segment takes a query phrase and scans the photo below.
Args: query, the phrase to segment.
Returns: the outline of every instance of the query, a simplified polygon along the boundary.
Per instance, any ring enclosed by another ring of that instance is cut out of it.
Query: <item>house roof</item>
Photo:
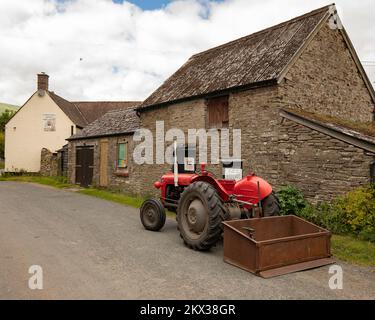
[[[285,118],[294,122],[298,123],[311,129],[327,135],[372,153],[375,153],[375,137],[370,136],[352,128],[335,123],[331,120],[332,121],[326,121],[318,120],[318,117],[304,113],[300,113],[294,110],[293,111],[285,109],[280,111],[281,117]]]
[[[86,126],[91,123],[105,114],[109,111],[115,110],[132,109],[139,105],[141,103],[137,101],[104,101],[72,102],[68,101],[54,93],[55,92],[48,91],[48,93],[52,99],[62,110],[69,118],[73,123],[82,128]]]
[[[68,140],[88,139],[92,138],[125,134],[130,134],[136,131],[139,127],[139,118],[137,115],[135,110],[131,109],[121,109],[119,110],[113,110],[108,112],[84,128],[83,130],[67,139]]]
[[[55,92],[48,91],[48,93],[51,98],[61,109],[69,118],[74,124],[82,128],[88,124],[88,122],[82,113],[74,103],[68,101],[54,93]]]
[[[330,15],[329,8],[332,6],[327,6],[272,27],[194,55],[141,104],[139,111],[148,107],[182,101],[194,97],[201,97],[237,88],[245,88],[277,82],[284,70],[291,62],[320,23]]]
[[[142,102],[138,101],[81,101],[77,102],[73,102],[84,116],[88,123],[90,123],[99,118],[109,111],[115,110],[126,109],[130,108],[133,109],[138,106]]]

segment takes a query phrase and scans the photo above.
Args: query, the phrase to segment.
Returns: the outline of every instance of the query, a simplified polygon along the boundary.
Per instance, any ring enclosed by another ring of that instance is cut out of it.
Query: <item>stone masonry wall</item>
[[[206,106],[203,99],[191,101],[173,105],[167,107],[150,110],[141,114],[141,127],[146,128],[151,130],[154,136],[154,164],[156,157],[156,128],[155,130],[156,121],[164,121],[165,134],[170,128],[180,128],[186,135],[188,129],[194,129],[206,128]],[[159,164],[149,165],[145,164],[138,167],[138,177],[142,186],[141,193],[150,193],[156,195],[160,192],[153,187],[154,182],[160,179],[161,175],[165,173],[171,169],[171,165],[167,164]]]
[[[69,143],[68,162],[68,175],[70,183],[75,183],[75,159],[76,161],[75,147],[85,145],[94,147],[94,159],[93,182],[93,186],[100,186],[100,142],[104,140],[108,141],[108,163],[107,168],[108,184],[108,188],[111,189],[124,192],[131,194],[139,194],[141,186],[138,179],[136,178],[140,173],[136,169],[134,164],[132,155],[134,144],[132,135],[125,135],[121,136],[117,136],[105,138],[90,139],[74,140]],[[124,142],[128,142],[128,168],[125,170],[118,170],[116,166],[117,156],[117,144]]]
[[[140,194],[141,185],[138,177],[138,172],[134,163],[133,159],[132,154],[134,148],[133,135],[125,135],[127,136],[111,137],[108,140],[109,144],[108,163],[108,178],[109,188],[117,190],[130,194]],[[125,171],[126,173],[120,171],[116,169],[117,151],[117,143],[128,142],[128,167]],[[99,178],[97,175],[97,182]]]
[[[41,151],[41,165],[40,174],[43,176],[57,176],[58,172],[58,158],[57,154],[52,152],[45,148],[44,147]]]
[[[375,105],[352,57],[342,35],[339,30],[331,30],[327,25],[321,29],[300,57],[288,72],[284,82],[280,86],[280,94],[284,105],[293,108],[302,109],[310,112],[324,114],[347,120],[355,121],[370,122],[374,120],[374,113]]]
[[[279,167],[278,161],[279,159],[279,154],[277,146],[278,136],[278,127],[280,120],[278,115],[279,111],[277,99],[278,100],[279,94],[277,86],[254,89],[230,95],[229,106],[229,121],[231,129],[241,129],[242,153],[242,157],[244,168],[244,175],[251,171],[268,180],[272,184],[278,183]]]
[[[278,148],[280,156],[279,163],[280,180],[277,186],[289,184],[293,185],[299,188],[311,202],[315,203],[321,201],[329,201],[359,186],[370,182],[370,164],[374,160],[374,156],[368,155],[362,150],[339,140],[330,137],[286,119],[283,122],[280,126]]]

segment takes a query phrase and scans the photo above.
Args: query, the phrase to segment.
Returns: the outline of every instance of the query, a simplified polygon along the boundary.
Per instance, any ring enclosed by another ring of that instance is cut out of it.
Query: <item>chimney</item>
[[[49,77],[45,72],[41,72],[41,73],[37,75],[37,89],[40,90],[44,90],[48,91],[48,81]]]

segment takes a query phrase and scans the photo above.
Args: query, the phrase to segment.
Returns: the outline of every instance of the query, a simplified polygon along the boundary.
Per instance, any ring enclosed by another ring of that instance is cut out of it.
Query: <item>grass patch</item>
[[[331,241],[331,246],[333,255],[341,260],[349,263],[361,265],[366,266],[375,267],[375,243],[359,240],[352,237],[351,236],[333,235]]]
[[[132,196],[124,193],[113,191],[101,189],[91,188],[86,189],[82,189],[77,191],[77,193],[83,194],[99,198],[105,200],[115,202],[124,205],[130,206],[136,208],[140,208],[142,204],[145,200],[145,198]],[[35,175],[25,175],[15,176],[8,175],[4,176],[0,176],[0,181],[11,181],[22,182],[35,183],[55,187],[60,189],[69,188],[77,188],[77,185],[67,183],[67,179],[64,177],[43,177]],[[166,215],[172,218],[175,218],[176,214],[167,210],[166,211]]]
[[[68,183],[65,177],[45,177],[39,176],[25,175],[22,175],[18,176],[4,176],[0,177],[0,181],[10,181],[23,182],[34,183],[51,186],[60,189],[72,187],[72,185]]]
[[[141,197],[137,197],[125,194],[125,193],[118,192],[106,190],[93,188],[83,189],[78,191],[78,193],[96,197],[102,199],[115,202],[124,205],[130,206],[136,208],[140,208],[142,204],[146,199]],[[167,210],[166,211],[166,215],[171,218],[175,218],[176,214]]]
[[[93,188],[89,188],[91,189],[83,189],[77,192],[79,193],[87,195],[92,196],[106,200],[111,201],[125,205],[132,206],[130,207],[140,208],[142,204],[145,199],[139,197],[135,197],[127,195],[123,193],[117,192],[113,192],[106,190],[101,190]]]

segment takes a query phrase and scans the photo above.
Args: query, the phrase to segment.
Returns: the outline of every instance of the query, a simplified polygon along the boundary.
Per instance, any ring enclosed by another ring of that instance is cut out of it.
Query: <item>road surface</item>
[[[375,273],[369,268],[355,266],[339,262],[344,271],[343,290],[330,290],[329,285],[329,266],[265,280],[223,262],[223,252],[221,244],[210,252],[197,252],[187,249],[183,244],[176,229],[176,222],[169,218],[162,232],[155,233],[144,230],[140,223],[138,210],[114,203],[69,191],[65,191],[39,185],[13,182],[0,182],[0,299],[348,299],[375,299]],[[31,265],[41,266],[43,271],[43,290],[30,290],[28,284],[31,276],[28,272]]]

